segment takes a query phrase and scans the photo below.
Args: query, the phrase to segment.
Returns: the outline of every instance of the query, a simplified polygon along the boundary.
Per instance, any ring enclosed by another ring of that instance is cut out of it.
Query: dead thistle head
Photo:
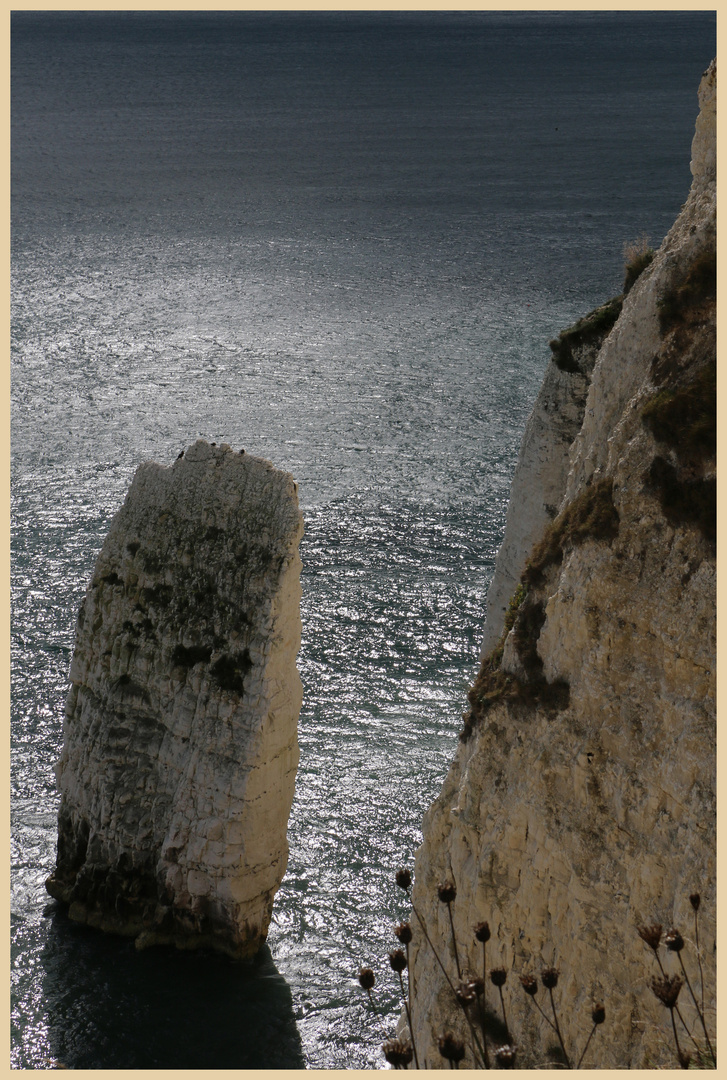
[[[447,880],[437,886],[438,897],[441,902],[449,904],[455,900],[457,892],[455,884],[451,881]]]
[[[403,945],[408,945],[412,940],[412,931],[410,923],[406,922],[397,925],[394,929],[394,934]]]
[[[637,932],[644,942],[656,953],[661,941],[662,931],[662,924],[654,924],[652,925],[644,925],[637,928]]]
[[[411,1061],[413,1056],[413,1049],[411,1043],[407,1041],[398,1039],[393,1039],[384,1043],[382,1048],[386,1061],[395,1068],[406,1068]]]
[[[469,982],[461,981],[456,987],[455,992],[458,1002],[463,1008],[473,1003],[476,999],[476,987],[474,982]]]
[[[402,890],[406,891],[410,888],[412,880],[411,874],[409,870],[401,867],[396,874],[396,883]]]
[[[509,1045],[505,1045],[495,1049],[495,1056],[498,1063],[501,1068],[514,1068],[516,1054],[517,1052],[516,1047]]]
[[[407,966],[407,959],[403,950],[398,949],[393,951],[389,955],[390,963],[392,970],[399,974],[405,970]]]
[[[680,952],[684,947],[685,943],[683,937],[677,929],[671,928],[664,937],[664,942],[668,950],[674,952]]]
[[[594,1006],[592,1013],[592,1020],[595,1025],[601,1025],[605,1020],[605,1009],[602,1003]]]
[[[463,1042],[457,1038],[451,1031],[448,1031],[438,1038],[438,1045],[440,1053],[445,1059],[453,1063],[457,1063],[463,1059],[465,1050]]]
[[[668,1008],[673,1010],[676,1005],[680,990],[683,984],[683,979],[678,975],[671,976],[652,977],[650,985],[655,996]]]

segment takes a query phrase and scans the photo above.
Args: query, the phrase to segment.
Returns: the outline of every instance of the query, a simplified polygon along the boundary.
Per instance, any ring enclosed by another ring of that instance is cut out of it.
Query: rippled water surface
[[[413,860],[423,813],[439,789],[453,752],[477,658],[484,606],[519,441],[547,361],[549,337],[621,289],[621,245],[644,232],[658,244],[686,196],[698,80],[715,51],[712,13],[122,14],[17,12],[13,16],[12,780],[13,1066],[38,1069],[51,1058],[76,1068],[379,1067],[381,1039],[393,1029],[399,1005],[387,961],[392,923],[405,914],[392,873]],[[301,759],[290,825],[290,862],[277,900],[267,949],[252,967],[201,954],[135,953],[133,945],[72,925],[43,890],[54,861],[57,803],[52,766],[59,754],[75,615],[109,524],[141,460],[169,461],[198,436],[244,448],[295,474],[304,515]],[[355,975],[366,962],[379,976],[378,1015],[368,1009]]]

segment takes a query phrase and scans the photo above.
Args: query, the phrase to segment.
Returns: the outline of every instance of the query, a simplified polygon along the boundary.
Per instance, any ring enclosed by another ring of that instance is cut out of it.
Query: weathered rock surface
[[[700,86],[701,111],[692,150],[693,187],[680,215],[655,258],[625,298],[620,318],[598,352],[579,431],[569,448],[569,466],[557,516],[530,552],[533,527],[526,525],[514,565],[527,566],[512,629],[486,659],[470,696],[472,711],[441,793],[426,815],[415,870],[414,902],[450,972],[455,968],[447,908],[437,900],[436,883],[451,878],[459,890],[453,907],[460,960],[473,973],[481,972],[482,946],[473,939],[472,927],[486,919],[492,930],[487,963],[506,965],[510,1023],[523,1065],[543,1063],[552,1037],[519,984],[518,976],[555,963],[562,971],[557,991],[568,1042],[580,1052],[586,1042],[593,1002],[605,1002],[607,1020],[585,1065],[632,1068],[676,1065],[669,1041],[669,1013],[648,990],[655,960],[635,931],[638,924],[657,922],[680,927],[689,944],[686,963],[696,975],[690,893],[701,892],[700,931],[709,1002],[714,1002],[715,880],[715,69],[712,64]],[[414,1024],[419,1056],[439,1063],[436,1037],[447,1027],[466,1035],[459,1010],[430,949],[416,927],[412,948],[415,977]],[[523,467],[522,485],[545,483],[551,474],[546,454],[537,451]],[[672,954],[663,961],[670,972],[680,970]],[[489,984],[489,1005],[500,1001]]]
[[[621,310],[620,298],[596,310],[552,343],[554,354],[548,364],[543,382],[525,430],[511,488],[505,530],[487,597],[487,612],[481,651],[482,658],[495,646],[502,632],[507,607],[524,569],[526,557],[549,523],[555,516],[564,494],[570,463],[570,448],[581,427],[594,364],[601,345]]]
[[[135,936],[138,946],[171,942],[180,947],[210,946],[239,957],[253,954],[265,937],[276,892],[288,862],[286,833],[298,760],[297,721],[303,693],[295,662],[300,642],[300,540],[303,529],[294,479],[261,459],[198,441],[169,468],[151,462],[139,466],[123,506],[114,518],[79,613],[66,714],[64,748],[56,770],[61,794],[57,866],[47,886],[52,895],[68,904],[70,917],[111,932]]]

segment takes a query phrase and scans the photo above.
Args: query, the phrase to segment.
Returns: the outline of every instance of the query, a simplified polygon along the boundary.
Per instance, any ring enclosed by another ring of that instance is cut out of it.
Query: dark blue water
[[[12,580],[13,1066],[39,1069],[51,1057],[75,1068],[380,1067],[380,1042],[393,1027],[399,1006],[387,960],[392,925],[404,912],[391,876],[419,843],[421,817],[447,772],[477,660],[486,591],[501,535],[516,450],[556,332],[621,289],[623,243],[645,233],[658,245],[686,198],[699,77],[715,51],[714,13],[14,13],[12,18],[13,170],[12,296]],[[291,821],[289,869],[277,898],[268,948],[252,968],[203,954],[135,953],[132,945],[73,926],[42,886],[53,865],[57,803],[51,766],[59,753],[75,614],[109,523],[142,459],[169,461],[198,436],[243,447],[294,473],[304,513],[301,761]],[[379,973],[379,1015],[368,1011],[355,975],[364,962]]]

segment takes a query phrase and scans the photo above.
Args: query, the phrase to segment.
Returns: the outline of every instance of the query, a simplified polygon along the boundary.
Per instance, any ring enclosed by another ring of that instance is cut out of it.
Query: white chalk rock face
[[[198,441],[169,468],[150,462],[139,466],[123,506],[114,518],[79,613],[61,760],[56,767],[61,796],[57,866],[47,885],[50,894],[68,904],[71,918],[108,931],[136,937],[138,946],[171,942],[179,947],[209,946],[237,957],[253,955],[266,935],[275,894],[287,866],[287,827],[298,761],[297,722],[303,693],[295,662],[300,643],[300,541],[303,531],[294,479],[261,459]]]
[[[503,628],[507,608],[524,570],[526,558],[546,527],[555,517],[563,497],[570,465],[570,448],[581,427],[594,364],[601,345],[620,313],[622,301],[619,297],[600,307],[560,335],[551,345],[554,355],[550,360],[532,412],[526,426],[511,487],[505,530],[487,597],[487,613],[481,648],[481,658],[488,654],[497,643]]]

